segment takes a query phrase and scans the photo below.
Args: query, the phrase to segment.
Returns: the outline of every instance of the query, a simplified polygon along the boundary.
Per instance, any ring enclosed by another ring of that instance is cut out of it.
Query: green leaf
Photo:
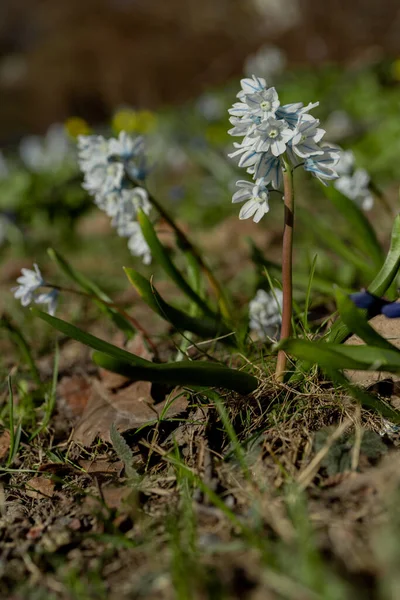
[[[35,308],[31,308],[32,313],[39,317],[67,336],[81,342],[97,351],[93,354],[93,359],[96,363],[106,368],[136,380],[140,380],[181,385],[214,386],[219,386],[245,394],[249,393],[257,387],[257,379],[251,375],[216,364],[185,361],[168,364],[155,364],[98,338],[58,318],[54,317]]]
[[[400,215],[397,215],[394,221],[392,232],[390,247],[384,263],[381,269],[367,289],[371,293],[380,297],[384,295],[390,287],[397,275],[400,267]],[[327,337],[328,342],[341,343],[350,333],[349,328],[344,324],[342,319],[339,318],[332,327],[330,332]]]
[[[23,359],[29,367],[33,378],[35,382],[40,387],[42,384],[39,371],[37,367],[29,345],[22,332],[18,327],[11,322],[8,316],[4,315],[0,320],[0,327],[6,329],[9,333],[14,342],[18,347]]]
[[[236,341],[233,332],[226,327],[222,321],[206,316],[199,318],[191,316],[167,303],[160,295],[149,281],[139,273],[132,269],[128,268],[123,268],[130,282],[135,288],[143,299],[153,311],[173,325],[179,331],[189,331],[203,337],[210,339],[216,339],[222,336],[228,336],[220,340],[229,345],[236,345]]]
[[[160,242],[151,222],[143,211],[138,211],[138,219],[142,232],[147,243],[151,250],[153,256],[165,272],[186,295],[191,300],[198,305],[205,314],[216,319],[217,316],[200,296],[192,288],[183,277],[172,261],[166,248]]]
[[[336,297],[339,313],[344,323],[352,333],[357,335],[367,344],[388,350],[397,351],[396,347],[376,332],[369,324],[365,316],[366,311],[362,311],[357,308],[349,297],[341,291],[337,289],[336,293]]]
[[[40,318],[65,335],[82,343],[94,349],[108,354],[116,358],[124,360],[139,366],[145,366],[152,363],[125,350],[100,339],[61,319],[50,315],[35,308],[31,308],[32,313]]]
[[[351,230],[354,241],[357,241],[359,247],[366,255],[370,257],[376,267],[379,268],[384,260],[384,254],[375,232],[371,224],[360,207],[354,202],[342,194],[332,186],[327,186],[324,190],[325,194],[346,219],[347,223],[351,226]]]
[[[125,318],[115,309],[104,303],[112,303],[111,298],[92,281],[84,275],[79,272],[60,254],[55,250],[49,247],[48,252],[50,257],[57,265],[64,274],[72,281],[79,286],[80,289],[94,297],[93,299],[102,312],[112,319],[116,326],[126,334],[128,338],[132,337],[136,331],[131,322]]]
[[[138,474],[133,465],[134,460],[132,451],[125,439],[117,429],[114,422],[112,423],[110,429],[110,436],[111,442],[116,453],[119,459],[123,462],[125,469],[126,474],[129,478],[134,479],[138,479]]]
[[[320,368],[338,371],[348,369],[363,370],[387,371],[396,373],[400,372],[400,352],[381,348],[373,346],[366,346],[362,345],[356,346],[349,345],[331,344],[324,342],[314,342],[307,340],[291,339],[281,341],[276,347],[277,350],[282,349],[302,360],[309,361],[322,367]]]
[[[156,383],[185,386],[220,387],[235,391],[242,394],[249,394],[257,388],[258,383],[255,377],[246,373],[217,364],[204,362],[184,361],[173,363],[156,364],[150,363],[145,366],[136,366],[122,359],[116,359],[101,352],[94,352],[93,359],[96,364],[106,369],[120,374],[132,380],[149,381]]]

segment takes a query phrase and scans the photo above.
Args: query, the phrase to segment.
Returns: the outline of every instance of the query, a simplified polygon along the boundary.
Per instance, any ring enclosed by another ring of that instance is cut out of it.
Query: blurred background
[[[320,101],[313,114],[327,131],[325,140],[355,153],[347,179],[348,196],[375,226],[379,240],[386,249],[394,216],[398,211],[400,136],[400,0],[217,0],[0,0],[0,290],[0,310],[4,307],[24,324],[26,311],[18,310],[10,290],[21,269],[36,262],[54,276],[46,249],[54,246],[110,292],[125,294],[126,283],[120,267],[131,263],[152,273],[156,266],[144,267],[128,251],[127,240],[117,236],[108,216],[98,208],[83,187],[75,148],[78,134],[99,133],[109,138],[124,130],[134,136],[144,134],[149,170],[146,186],[199,243],[222,278],[231,285],[244,304],[265,281],[262,270],[255,274],[251,267],[249,238],[279,271],[283,210],[278,194],[271,200],[269,216],[259,224],[238,220],[238,207],[231,202],[236,180],[247,177],[228,156],[234,140],[229,134],[228,109],[235,100],[241,77],[257,74],[278,90],[281,103]],[[334,281],[348,290],[367,285],[375,273],[370,257],[353,251],[354,239],[352,224],[332,206],[329,196],[334,186],[327,188],[298,170],[296,174],[296,268],[304,271],[304,282],[315,255],[319,254],[316,274],[326,282],[321,289],[330,290]],[[340,241],[328,238],[333,222]],[[167,233],[166,244],[174,242]]]
[[[3,146],[13,143],[26,133],[44,133],[50,124],[63,121],[71,115],[81,116],[91,124],[103,122],[111,116],[115,107],[126,104],[141,108],[155,109],[168,105],[176,105],[241,75],[246,58],[267,43],[282,49],[289,65],[321,65],[329,62],[352,63],[365,62],[376,63],[400,55],[400,5],[398,0],[278,0],[134,0],[0,0],[0,141]]]

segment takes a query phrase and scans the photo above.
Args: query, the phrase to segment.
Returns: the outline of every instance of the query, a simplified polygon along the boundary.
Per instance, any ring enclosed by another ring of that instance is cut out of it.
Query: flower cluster
[[[262,289],[258,290],[255,296],[249,303],[249,322],[250,330],[256,333],[258,337],[262,340],[275,336],[282,319],[281,317],[282,311],[283,293],[279,288],[275,288],[269,292]]]
[[[369,189],[370,177],[365,169],[355,167],[355,157],[352,150],[342,151],[340,155],[340,160],[337,166],[337,171],[339,178],[334,184],[335,188],[358,205],[365,210],[369,210],[373,207],[374,199]]]
[[[245,168],[253,177],[254,182],[238,181],[239,191],[234,194],[233,202],[246,202],[239,214],[240,219],[252,218],[257,223],[269,209],[268,199],[271,188],[278,190],[282,189],[285,163],[289,163],[293,167],[302,166],[323,183],[338,178],[335,168],[340,156],[338,149],[332,146],[320,144],[325,132],[319,125],[319,120],[308,114],[318,103],[310,104],[305,107],[300,103],[281,105],[276,89],[267,87],[265,79],[254,76],[241,81],[241,91],[237,94],[238,100],[229,111],[232,127],[229,131],[230,135],[244,137],[240,143],[234,143],[236,150],[228,156],[239,158],[239,166]]]
[[[37,304],[42,304],[47,305],[47,310],[49,314],[54,315],[56,308],[59,294],[58,290],[52,288],[48,291],[43,292],[39,292],[40,287],[50,287],[45,281],[37,264],[34,264],[34,270],[23,268],[22,270],[22,274],[17,280],[18,286],[12,289],[13,292],[16,299],[20,299],[22,306],[26,307],[33,302]]]
[[[146,190],[139,186],[133,187],[131,181],[142,181],[146,175],[146,167],[144,153],[144,140],[141,136],[134,138],[130,136],[125,132],[120,132],[119,137],[107,140],[101,135],[78,136],[79,165],[84,175],[83,187],[94,197],[96,205],[103,210],[112,218],[112,224],[117,230],[119,236],[128,238],[128,248],[133,255],[142,257],[143,262],[148,265],[151,261],[151,253],[136,219],[138,210],[142,210],[148,215],[152,209]]]
[[[42,137],[33,135],[24,137],[21,141],[19,147],[20,157],[27,168],[33,172],[40,173],[54,170],[62,167],[71,153],[71,148],[69,140],[63,125],[59,124],[54,124],[48,130],[46,134]]]

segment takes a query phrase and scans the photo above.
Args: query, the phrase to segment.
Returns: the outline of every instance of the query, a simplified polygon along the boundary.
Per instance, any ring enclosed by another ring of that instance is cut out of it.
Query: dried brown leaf
[[[40,499],[44,497],[51,498],[54,493],[54,488],[55,484],[52,480],[42,476],[38,476],[40,477],[35,477],[26,482],[26,495],[32,498],[36,499]]]
[[[10,445],[10,434],[8,430],[6,430],[1,433],[0,438],[0,460],[2,460],[7,456],[8,456]]]
[[[110,427],[113,422],[119,432],[125,432],[156,421],[162,413],[165,417],[171,417],[184,411],[187,407],[187,396],[179,395],[174,402],[170,403],[169,397],[160,403],[155,404],[151,395],[151,383],[138,381],[112,394],[101,382],[93,382],[92,393],[84,412],[73,435],[73,440],[84,446],[90,446],[97,436],[110,444]],[[164,414],[165,406],[169,405],[165,414]]]
[[[65,402],[74,416],[79,416],[83,413],[89,399],[91,392],[91,383],[89,379],[81,375],[74,375],[68,376],[62,378],[58,385],[58,394]]]
[[[110,460],[106,459],[87,460],[81,459],[83,460],[78,461],[79,466],[83,468],[87,473],[92,474],[111,474],[120,473],[124,466],[122,461],[111,462]]]

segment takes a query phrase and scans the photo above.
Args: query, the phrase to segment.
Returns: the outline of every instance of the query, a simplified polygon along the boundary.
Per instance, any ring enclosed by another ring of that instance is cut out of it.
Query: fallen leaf
[[[45,477],[40,476],[33,478],[26,483],[26,495],[32,498],[36,499],[40,499],[44,497],[51,498],[54,493],[54,483],[52,480]]]
[[[1,433],[0,438],[0,460],[4,459],[8,455],[10,446],[10,434],[8,430],[6,430]]]
[[[125,347],[121,340],[113,340],[113,343],[119,347],[123,348],[132,353],[146,360],[152,361],[153,355],[146,346],[141,335],[137,333],[132,340],[129,340]],[[119,374],[100,368],[99,371],[100,377],[105,387],[110,390],[116,389],[126,384],[129,380],[129,379]]]
[[[81,375],[74,375],[62,378],[58,385],[58,393],[60,397],[66,404],[74,416],[78,416],[82,415],[91,394],[91,383],[89,379]]]
[[[122,461],[111,462],[110,460],[106,459],[99,459],[95,460],[81,460],[78,462],[79,466],[83,468],[87,473],[92,474],[107,474],[120,473],[124,466]]]
[[[155,423],[161,414],[167,419],[186,410],[188,404],[187,397],[178,393],[175,401],[171,402],[172,394],[163,401],[156,404],[151,396],[151,383],[141,381],[135,382],[113,394],[100,382],[93,381],[91,397],[74,432],[72,440],[84,446],[90,446],[97,436],[106,442],[111,443],[110,434],[110,427],[113,422],[119,432],[123,432],[135,429],[146,424]]]

